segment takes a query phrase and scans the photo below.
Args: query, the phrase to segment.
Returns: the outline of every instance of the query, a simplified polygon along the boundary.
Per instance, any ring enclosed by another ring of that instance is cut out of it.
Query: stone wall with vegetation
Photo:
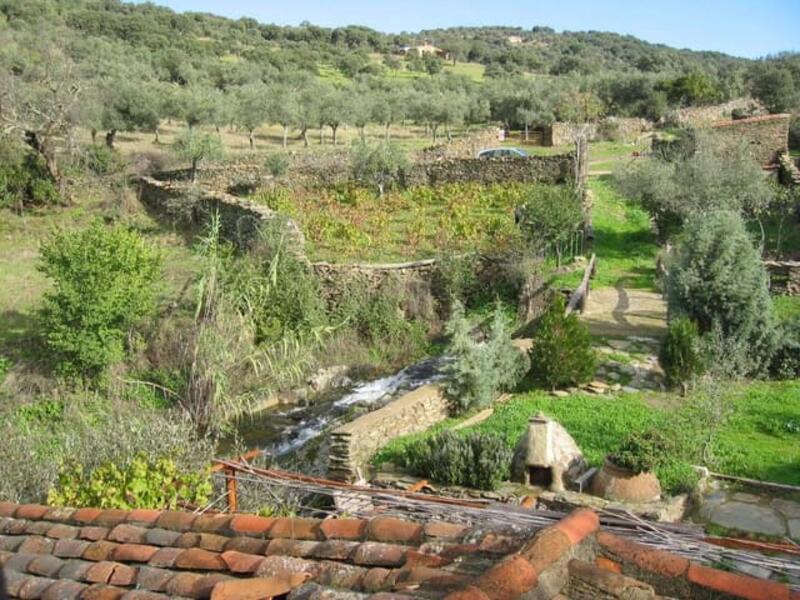
[[[574,183],[576,174],[576,160],[574,152],[560,155],[546,156],[533,156],[526,158],[488,159],[449,159],[415,164],[404,174],[404,183],[408,186],[429,185],[433,186],[452,183],[478,183],[484,185],[513,182],[531,183],[535,182],[558,183]]]
[[[424,149],[417,154],[416,159],[422,161],[428,161],[452,158],[474,158],[480,150],[498,146],[499,142],[500,131],[498,128],[492,127],[461,138],[458,138],[448,143],[435,145]]]
[[[772,293],[794,296],[800,296],[800,261],[765,261],[765,266],[769,274],[770,280],[770,286]]]
[[[777,164],[780,155],[788,151],[788,138],[791,115],[787,114],[775,114],[730,121],[723,121],[713,124],[711,129],[714,137],[726,144],[736,145],[745,142],[751,150],[754,157],[764,165],[770,165]]]
[[[748,97],[734,99],[725,103],[714,105],[688,107],[673,111],[667,115],[666,121],[679,127],[706,127],[722,120],[731,119],[734,111],[742,111],[747,114],[763,114],[765,110],[764,106],[758,101]]]
[[[230,194],[209,190],[202,186],[173,181],[162,181],[149,177],[139,177],[134,181],[138,184],[140,201],[150,209],[186,226],[203,226],[213,214],[219,213],[222,237],[238,245],[247,246],[257,237],[259,228],[265,223],[279,219],[285,224],[298,254],[304,255],[305,240],[301,230],[294,221],[264,206]]]
[[[653,128],[653,123],[645,119],[639,118],[609,117],[595,123],[578,124],[565,122],[555,122],[543,129],[542,144],[546,146],[564,146],[574,144],[577,136],[583,133],[588,137],[589,141],[602,140],[607,140],[623,142],[635,142],[642,133]]]
[[[404,435],[422,432],[447,418],[449,402],[437,385],[426,385],[406,394],[382,408],[362,416],[334,430],[331,435],[331,441],[328,476],[333,479],[351,481],[358,479],[364,475],[371,457],[391,440]]]

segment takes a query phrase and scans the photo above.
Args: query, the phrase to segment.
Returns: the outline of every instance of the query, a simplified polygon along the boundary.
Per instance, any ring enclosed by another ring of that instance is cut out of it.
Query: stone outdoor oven
[[[514,481],[555,491],[563,491],[586,470],[587,464],[578,446],[566,430],[557,422],[539,413],[529,420],[528,428],[521,438],[515,450],[512,477]]]

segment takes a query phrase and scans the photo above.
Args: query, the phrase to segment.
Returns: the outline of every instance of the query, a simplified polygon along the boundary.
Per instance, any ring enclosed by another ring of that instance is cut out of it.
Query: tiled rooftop
[[[670,554],[644,547],[599,529],[598,515],[588,510],[578,510],[551,527],[517,537],[436,521],[421,523],[380,516],[368,520],[339,518],[270,518],[251,515],[198,515],[180,511],[74,509],[0,503],[0,562],[4,567],[9,595],[14,598],[53,600],[86,599],[152,599],[167,598],[257,599],[287,596],[292,600],[339,598],[386,600],[409,597],[457,600],[510,600],[520,597],[583,600],[593,598],[659,598],[665,588],[675,598],[746,598],[754,600],[800,600],[800,595],[783,585],[719,571]]]

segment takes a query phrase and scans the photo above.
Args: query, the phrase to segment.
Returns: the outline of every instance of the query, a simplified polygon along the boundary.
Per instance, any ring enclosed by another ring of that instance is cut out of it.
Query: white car
[[[527,158],[528,154],[522,149],[511,147],[502,147],[500,148],[491,148],[480,150],[475,157],[479,159],[498,158]]]

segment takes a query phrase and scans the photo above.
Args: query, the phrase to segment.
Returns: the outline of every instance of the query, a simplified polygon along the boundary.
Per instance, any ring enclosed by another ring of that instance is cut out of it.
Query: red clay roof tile
[[[28,572],[37,575],[50,578],[55,578],[63,566],[64,565],[64,561],[52,555],[39,555],[28,566]]]
[[[386,580],[391,572],[388,568],[376,567],[368,570],[362,580],[362,586],[365,591],[371,593],[377,592],[383,589]]]
[[[79,536],[82,539],[93,541],[99,541],[105,539],[109,532],[108,528],[96,526],[85,526],[80,529]]]
[[[109,541],[133,544],[141,544],[145,543],[147,534],[149,529],[142,527],[123,523],[116,526],[109,532],[107,538]]]
[[[52,553],[55,542],[47,538],[40,536],[30,536],[18,547],[17,552],[24,554],[48,554]]]
[[[94,583],[108,583],[110,580],[115,568],[118,566],[118,563],[107,561],[102,561],[92,565],[86,572],[84,576],[86,581]]]
[[[223,551],[230,538],[220,535],[209,533],[201,533],[199,536],[198,546],[204,549],[219,552]]]
[[[158,519],[156,523],[158,527],[181,532],[189,531],[197,517],[194,514],[182,511],[164,511]]]
[[[194,597],[193,592],[197,583],[201,580],[203,576],[199,574],[184,572],[175,575],[167,584],[166,591],[169,595],[174,596]]]
[[[536,571],[540,573],[557,561],[568,552],[572,549],[572,544],[568,536],[560,528],[554,527],[549,527],[537,533],[532,541],[525,545],[520,551],[520,555],[530,562]]]
[[[219,533],[223,534],[227,533],[230,528],[230,524],[233,517],[229,515],[203,514],[199,516],[193,524],[193,530],[203,533]]]
[[[104,584],[97,584],[86,588],[81,597],[81,600],[119,600],[126,594],[126,590]]]
[[[586,537],[595,533],[599,528],[599,519],[597,514],[593,511],[589,509],[577,509],[571,513],[565,518],[560,520],[555,526],[566,534],[569,538],[572,544],[578,544]]]
[[[419,566],[432,567],[440,567],[448,564],[452,562],[452,559],[448,559],[437,554],[421,552],[416,550],[409,550],[407,553],[405,567],[410,568]]]
[[[52,527],[52,523],[44,521],[30,521],[26,523],[25,532],[31,535],[46,536],[48,532]]]
[[[169,570],[145,566],[141,566],[137,576],[137,585],[142,588],[153,591],[160,592],[166,590],[168,582],[175,576],[175,572]]]
[[[340,539],[356,541],[364,539],[367,525],[367,521],[359,519],[335,519],[325,519],[320,525],[320,530],[324,538],[329,539]]]
[[[363,580],[367,572],[366,568],[355,566],[348,564],[331,561],[325,561],[317,564],[319,564],[319,568],[314,575],[314,581],[320,585],[342,589],[361,589]]]
[[[281,555],[303,558],[311,556],[318,542],[303,540],[299,540],[282,538],[270,540],[264,553],[268,556]]]
[[[677,555],[650,548],[609,533],[601,531],[597,537],[598,542],[602,548],[610,552],[613,556],[617,556],[626,561],[630,561],[643,569],[668,577],[680,577],[684,575],[689,567],[689,561]]]
[[[59,507],[50,507],[44,517],[45,520],[53,522],[68,523],[72,521],[74,513],[77,511],[73,508]]]
[[[228,570],[234,573],[255,573],[265,560],[263,556],[244,553],[236,551],[225,551],[220,556],[227,566]]]
[[[19,506],[14,516],[18,519],[23,519],[38,520],[42,519],[49,509],[49,507],[37,504],[27,504]]]
[[[102,540],[96,542],[92,542],[85,550],[82,557],[83,559],[97,562],[111,559],[112,555],[119,544]]]
[[[200,540],[200,534],[192,531],[181,534],[172,545],[176,547],[186,549],[195,547],[199,546]]]
[[[124,564],[117,564],[114,569],[109,582],[110,584],[120,586],[132,586],[136,581],[138,569]]]
[[[165,547],[158,550],[148,562],[150,566],[162,568],[170,568],[174,567],[177,557],[185,551],[181,549]]]
[[[424,524],[424,535],[427,537],[445,540],[454,541],[460,540],[468,529],[462,525],[439,521],[433,521]]]
[[[151,509],[133,509],[128,515],[126,521],[127,523],[151,526],[155,524],[161,515],[162,511]]]
[[[453,590],[465,587],[471,578],[463,575],[428,567],[420,566],[409,569],[404,569],[397,579],[395,585],[397,589],[414,589],[424,584],[432,588],[442,590]]]
[[[129,512],[121,509],[106,509],[101,512],[93,521],[94,524],[101,526],[112,528],[125,521],[129,515]]]
[[[605,557],[601,556],[597,556],[595,559],[595,563],[598,568],[609,571],[614,573],[621,574],[622,572],[622,566],[618,563]]]
[[[93,522],[103,511],[101,509],[93,508],[83,508],[76,510],[72,517],[73,521],[82,524],[89,524]]]
[[[173,546],[182,534],[178,532],[159,528],[155,528],[147,531],[145,538],[145,542],[150,545],[161,546]]]
[[[688,571],[688,579],[693,583],[704,588],[712,590],[719,593],[749,600],[790,600],[789,590],[787,586],[776,582],[761,580],[733,573],[711,568],[691,562]]]
[[[56,539],[74,539],[78,537],[80,530],[78,527],[68,525],[61,523],[50,526],[46,534],[48,537]]]
[[[124,562],[147,563],[156,553],[160,549],[154,546],[139,544],[122,544],[115,549],[112,555],[114,561]]]
[[[235,515],[230,522],[230,527],[234,533],[242,535],[248,535],[261,537],[265,536],[274,523],[275,519],[253,515]]]
[[[408,548],[404,546],[374,542],[364,542],[358,546],[353,556],[353,562],[357,565],[369,566],[400,567],[406,562]]]
[[[320,559],[344,561],[350,560],[359,544],[354,541],[349,541],[338,539],[332,539],[322,542],[315,543],[309,542],[314,544],[311,554],[314,558]]]
[[[320,527],[321,521],[318,519],[296,518],[277,518],[267,532],[268,537],[273,538],[284,538],[306,540],[315,540],[320,539]]]
[[[219,571],[226,570],[227,566],[225,562],[218,553],[211,552],[200,548],[191,548],[184,551],[176,557],[175,566],[182,569],[202,571]]]
[[[3,528],[3,533],[11,535],[21,535],[25,533],[28,522],[25,520],[18,520],[14,519],[6,523]]]
[[[274,577],[264,578],[255,578],[244,580],[232,580],[220,583],[215,587],[211,596],[211,600],[257,600],[284,595],[305,582],[307,578],[301,574],[295,574],[288,578],[278,578]]]
[[[72,559],[73,560],[66,560],[58,575],[59,579],[70,579],[78,581],[84,581],[86,572],[94,563],[88,561]]]
[[[489,600],[489,598],[481,589],[474,586],[469,586],[462,590],[456,591],[449,594],[445,597],[445,600]]]
[[[518,555],[512,555],[492,567],[477,580],[476,585],[487,595],[490,600],[513,600],[530,590],[537,585],[538,575],[536,571],[527,560]]]
[[[370,520],[367,526],[367,537],[371,540],[379,542],[393,542],[411,544],[417,544],[422,541],[423,527],[419,524],[388,517],[379,517]]]
[[[19,505],[14,503],[8,502],[0,502],[0,517],[14,517],[15,514],[19,507]]]
[[[249,537],[236,537],[231,539],[225,546],[224,551],[236,551],[251,554],[263,554],[267,546],[268,542],[265,540],[257,539]]]
[[[49,587],[42,596],[42,600],[79,600],[87,585],[79,582],[66,580],[59,580]]]
[[[35,577],[28,577],[26,581],[20,586],[18,593],[18,597],[24,600],[31,600],[40,599],[41,597],[48,588],[55,583],[55,580],[47,578]]]
[[[14,552],[21,545],[25,538],[20,536],[12,536],[2,535],[0,538],[0,547],[3,551]]]
[[[38,555],[34,554],[30,554],[18,553],[9,558],[4,565],[5,570],[10,571],[24,572],[27,570],[28,566]]]

